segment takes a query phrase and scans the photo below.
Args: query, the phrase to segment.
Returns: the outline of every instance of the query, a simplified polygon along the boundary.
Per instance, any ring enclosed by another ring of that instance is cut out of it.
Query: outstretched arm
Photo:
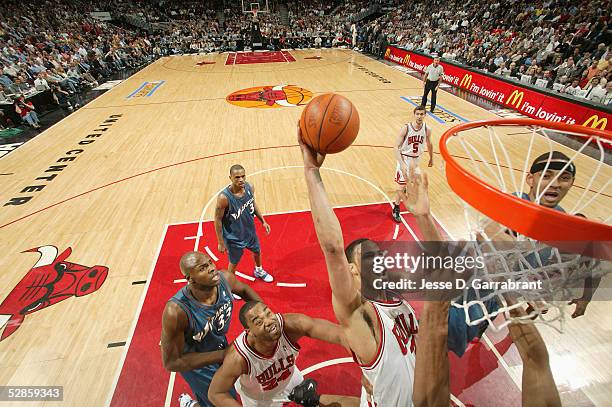
[[[430,211],[430,207],[428,195],[428,178],[426,174],[414,174],[407,180],[406,187],[406,191],[401,191],[400,196],[405,205],[414,216],[418,226],[426,241],[440,241],[444,240],[435,224],[435,221]]]
[[[341,227],[328,199],[319,170],[324,160],[324,156],[316,153],[302,142],[299,125],[298,126],[298,138],[304,161],[304,173],[307,185],[313,221],[320,245],[325,257],[332,294],[332,302],[336,316],[342,325],[348,324],[349,318],[361,305],[358,291],[354,286],[353,278],[350,273],[348,262],[344,253],[344,244]]]
[[[228,351],[223,363],[214,375],[209,387],[208,394],[208,398],[215,406],[222,407],[240,407],[241,405],[231,396],[230,392],[234,387],[234,385],[241,375],[248,373],[246,362],[238,353],[233,346]]]
[[[549,356],[544,342],[537,329],[533,323],[522,323],[514,322],[509,325],[509,331],[513,341],[517,347],[523,363],[522,388],[522,405],[525,407],[560,407],[561,403],[558,391],[549,364]],[[511,317],[518,317],[527,315],[521,307],[510,310]],[[506,300],[510,300],[506,295]]]
[[[419,333],[417,339],[417,346],[413,401],[415,407],[448,407],[450,402],[448,347],[448,314],[450,302],[446,301],[426,301],[421,314],[419,324]]]
[[[282,315],[285,321],[287,332],[292,340],[296,341],[304,336],[330,343],[342,345],[347,349],[346,337],[342,328],[338,325],[323,319],[312,318],[303,314],[293,313]]]

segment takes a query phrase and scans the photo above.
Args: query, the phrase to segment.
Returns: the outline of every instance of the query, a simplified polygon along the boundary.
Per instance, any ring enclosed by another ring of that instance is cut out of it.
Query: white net
[[[566,214],[568,225],[577,215],[607,226],[612,222],[611,210],[612,206],[611,186],[610,147],[605,139],[594,135],[583,137],[589,132],[564,133],[541,126],[489,125],[462,131],[448,139],[446,146],[456,162],[461,161],[461,166],[480,180],[505,194],[523,199],[533,206],[544,206]],[[542,322],[562,331],[568,299],[579,297],[604,275],[612,271],[610,260],[583,250],[589,248],[585,241],[559,247],[553,242],[542,243],[509,228],[500,217],[520,220],[522,212],[499,215],[499,208],[495,208],[496,221],[490,219],[491,213],[478,200],[471,200],[471,205],[464,201],[464,215],[470,240],[477,241],[476,249],[486,260],[484,268],[476,271],[471,280],[478,280],[482,289],[466,289],[461,301],[454,302],[453,306],[466,308],[466,323],[475,326],[486,321],[495,329],[501,329],[513,319],[528,323]],[[528,315],[520,318],[510,317],[509,312],[514,307],[527,307]],[[542,222],[537,228],[547,228],[548,217],[543,216],[531,222]],[[576,145],[569,148],[557,142],[558,137],[572,141]],[[558,241],[568,241],[572,236],[558,236]]]

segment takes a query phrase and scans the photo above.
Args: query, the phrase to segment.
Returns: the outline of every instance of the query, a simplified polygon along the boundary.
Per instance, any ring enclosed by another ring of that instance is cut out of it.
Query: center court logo
[[[293,107],[307,104],[312,98],[313,92],[294,85],[278,85],[274,86],[262,86],[244,89],[234,92],[226,97],[227,102],[234,105],[247,108],[266,108]]]
[[[519,109],[523,99],[524,93],[524,92],[516,90],[514,90],[510,95],[506,101],[506,104],[509,105],[513,106],[517,109]]]
[[[469,74],[465,74],[462,79],[460,83],[460,87],[462,87],[469,88],[469,87],[471,84],[473,76]]]
[[[598,115],[593,115],[587,119],[583,124],[583,126],[588,127],[592,127],[590,128],[605,130],[607,126],[607,118],[603,117],[601,118],[600,119]]]

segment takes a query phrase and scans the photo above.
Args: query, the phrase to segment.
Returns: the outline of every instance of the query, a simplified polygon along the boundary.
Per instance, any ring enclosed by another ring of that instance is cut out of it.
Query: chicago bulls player
[[[362,388],[361,406],[411,406],[412,384],[414,378],[417,324],[415,315],[411,307],[404,301],[385,303],[368,300],[372,295],[364,290],[372,286],[375,274],[371,273],[374,257],[380,254],[380,248],[373,242],[368,239],[359,239],[349,244],[345,252],[342,232],[339,222],[330,205],[319,171],[324,158],[302,143],[298,128],[298,139],[303,155],[305,177],[308,189],[313,221],[319,242],[325,257],[332,294],[332,303],[335,315],[344,332],[355,359],[360,366],[365,377],[372,387],[371,400],[367,400],[367,392]]]
[[[228,350],[222,365],[213,378],[209,390],[209,398],[215,406],[224,407],[241,406],[229,393],[234,386],[240,395],[243,407],[282,406],[289,398],[293,389],[305,380],[295,364],[301,347],[296,343],[301,337],[306,336],[341,345],[345,343],[344,334],[338,325],[322,319],[314,319],[302,314],[276,314],[264,303],[257,301],[249,301],[240,310],[239,318],[245,329],[234,341],[234,346]],[[317,404],[323,406],[333,402],[335,406],[358,406],[359,399],[352,397],[321,395],[315,397]],[[316,384],[310,379],[307,383],[311,390],[307,400],[311,401]]]
[[[392,214],[394,221],[401,223],[400,212],[400,191],[405,188],[406,180],[411,176],[413,171],[417,174],[421,173],[419,166],[419,160],[422,153],[424,144],[426,144],[428,149],[429,159],[428,167],[433,167],[433,149],[431,139],[431,129],[424,122],[426,111],[424,106],[417,106],[414,110],[415,121],[407,124],[402,128],[398,137],[395,148],[395,153],[397,161],[396,168],[395,181],[398,185],[398,191],[395,198]]]

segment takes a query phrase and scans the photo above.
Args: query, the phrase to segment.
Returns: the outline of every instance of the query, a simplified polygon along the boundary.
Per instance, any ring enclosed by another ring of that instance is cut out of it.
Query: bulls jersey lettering
[[[257,381],[262,385],[263,390],[267,391],[273,389],[278,386],[279,383],[288,378],[291,374],[290,368],[295,365],[295,359],[294,355],[290,355],[285,358],[282,358],[275,361],[262,373],[256,376]]]
[[[414,335],[417,333],[415,326],[414,318],[413,314],[408,314],[409,323],[407,323],[405,314],[399,314],[395,319],[395,324],[392,331],[396,338],[400,347],[402,354],[406,355],[409,350],[412,354],[416,352],[416,343]]]
[[[247,373],[240,376],[235,386],[243,401],[243,406],[258,406],[260,401],[270,401],[272,405],[277,405],[271,400],[286,399],[292,389],[303,381],[303,376],[295,365],[299,352],[299,346],[291,341],[284,330],[284,321],[282,315],[277,314],[282,334],[279,339],[273,355],[268,357],[260,354],[247,343],[247,331],[240,334],[234,342],[235,348],[245,361],[247,365]]]
[[[424,123],[419,130],[414,129],[412,123],[408,123],[406,136],[402,145],[400,149],[402,156],[413,157],[419,157],[423,151],[423,147],[425,143],[427,132],[427,128]]]
[[[364,375],[372,386],[372,396],[369,398],[363,390],[361,400],[361,406],[410,406],[412,402],[412,389],[414,378],[416,345],[414,336],[418,331],[415,313],[408,303],[404,301],[389,303],[371,301],[380,327],[379,335],[380,341],[376,357],[368,364],[360,363],[354,355],[355,360],[360,366]]]

